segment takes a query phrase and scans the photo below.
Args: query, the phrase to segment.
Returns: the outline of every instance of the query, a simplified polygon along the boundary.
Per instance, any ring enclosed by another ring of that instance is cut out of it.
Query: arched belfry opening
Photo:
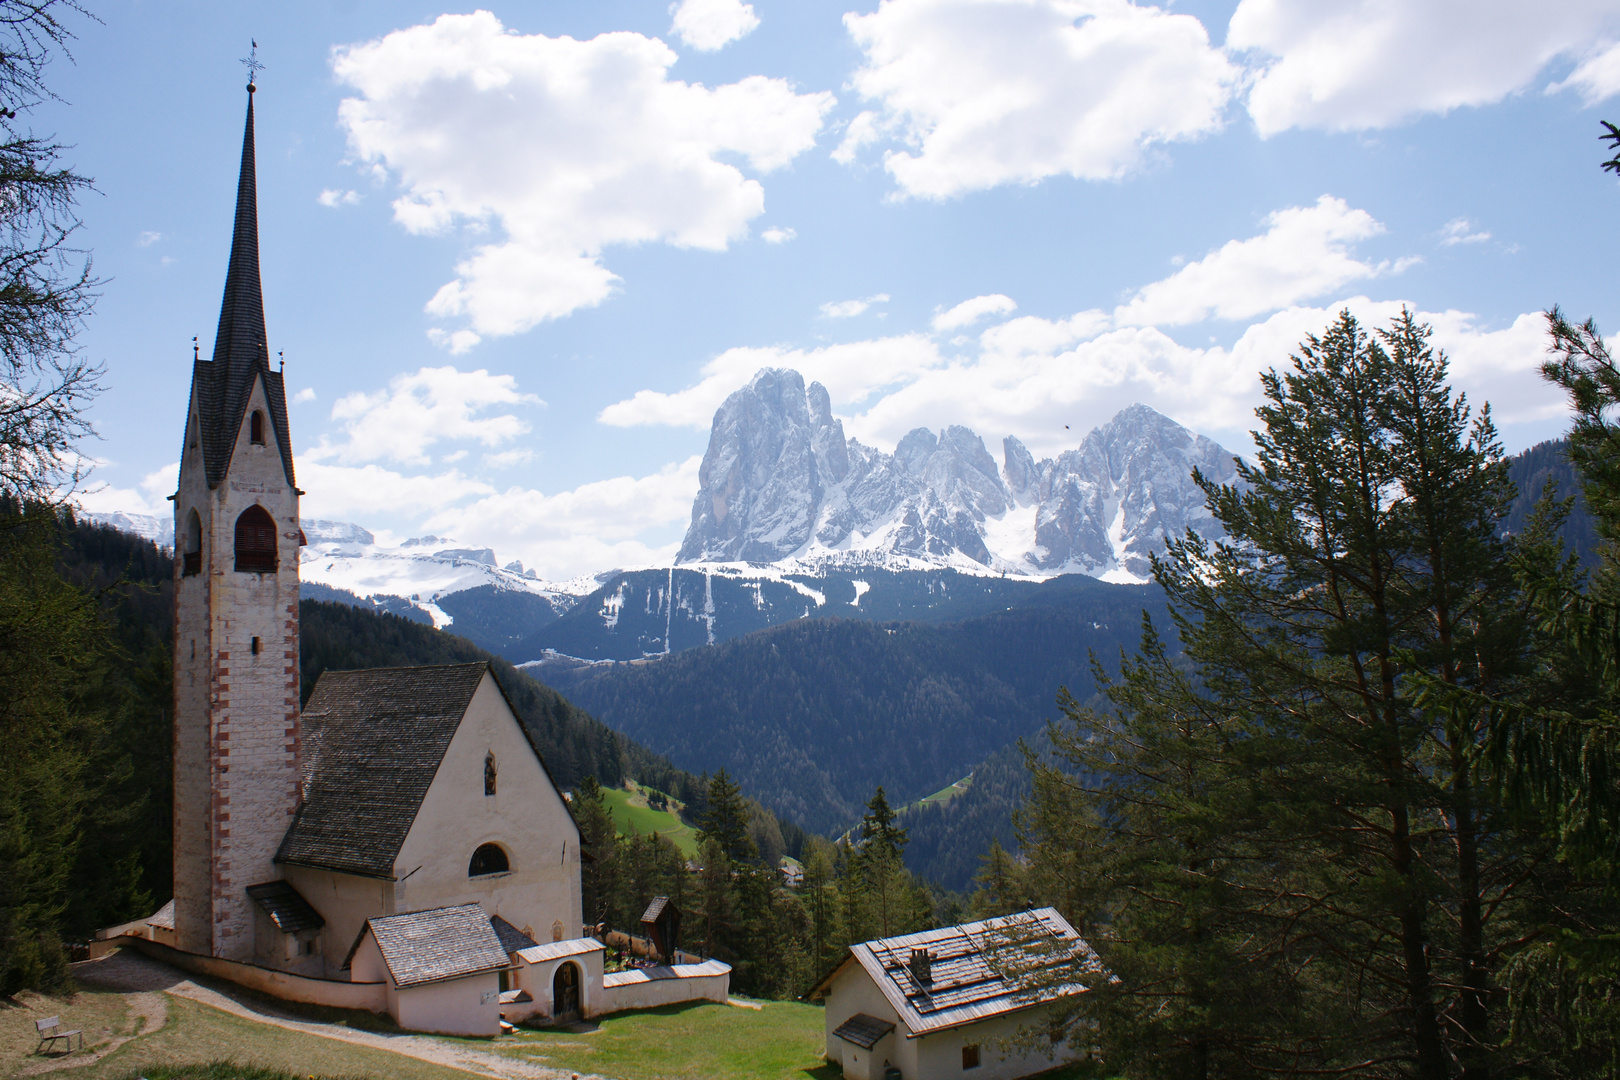
[[[484,795],[493,797],[497,792],[497,765],[495,757],[491,751],[486,756],[484,763]]]
[[[264,415],[262,411],[257,409],[252,411],[249,421],[249,432],[250,442],[255,445],[265,445],[264,420]]]
[[[187,514],[182,543],[182,576],[195,575],[201,573],[202,551],[202,527],[200,514],[194,508]]]
[[[247,509],[238,517],[235,528],[235,569],[241,572],[274,573],[277,569],[277,529],[275,521],[262,506],[255,504]]]
[[[505,852],[498,844],[486,843],[479,846],[472,855],[469,865],[468,877],[476,877],[508,872],[510,868],[508,858]]]

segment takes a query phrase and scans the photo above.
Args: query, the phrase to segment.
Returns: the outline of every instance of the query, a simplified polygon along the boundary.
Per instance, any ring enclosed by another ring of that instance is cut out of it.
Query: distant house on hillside
[[[967,1076],[974,1080],[1013,1080],[1047,1070],[1074,1055],[1070,1048],[1041,1049],[1012,1046],[1007,1042],[1055,1001],[1088,991],[1088,984],[1109,977],[1094,951],[1053,908],[1043,908],[998,918],[851,945],[848,955],[805,996],[826,999],[826,1058],[842,1066],[845,1080],[939,1080]],[[1051,978],[1020,979],[1013,970],[1047,969]]]

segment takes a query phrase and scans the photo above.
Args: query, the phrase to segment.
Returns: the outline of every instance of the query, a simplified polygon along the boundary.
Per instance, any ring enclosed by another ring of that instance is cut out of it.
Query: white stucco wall
[[[396,988],[373,936],[368,933],[356,951],[351,968],[357,981],[382,980],[386,986],[387,1010],[401,1028],[412,1031],[468,1036],[497,1036],[500,1032],[499,975],[491,972],[414,987]]]
[[[319,939],[323,973],[326,978],[345,978],[342,966],[368,918],[399,913],[395,898],[396,883],[377,879],[294,865],[283,865],[281,869],[284,877],[326,920]]]
[[[521,953],[515,955],[516,969],[510,974],[510,988],[526,990],[534,1000],[529,1003],[515,1004],[506,1008],[507,1019],[512,1022],[536,1016],[551,1018],[555,1011],[553,997],[554,978],[557,970],[564,963],[573,963],[580,968],[580,1016],[587,1017],[599,1015],[606,1010],[602,1007],[602,987],[605,951],[601,948],[567,957],[531,963],[523,959]]]
[[[492,676],[486,674],[448,748],[395,863],[397,910],[412,911],[474,902],[531,934],[538,942],[550,941],[553,922],[561,922],[569,936],[581,926],[581,907],[578,834],[565,803],[545,773]],[[493,842],[505,849],[511,870],[507,873],[468,878],[468,863],[477,846]],[[496,795],[484,795],[484,762],[490,751],[496,756],[498,780]]]
[[[657,1007],[672,1004],[704,1000],[725,1004],[729,995],[729,968],[722,973],[709,974],[711,963],[700,965],[678,965],[671,968],[639,969],[604,976],[599,1010],[604,1013]]]
[[[264,444],[252,444],[244,417],[224,481],[216,488],[208,488],[194,402],[189,410],[174,511],[178,546],[183,553],[188,517],[195,508],[202,522],[202,573],[186,576],[179,558],[175,566],[175,885],[177,942],[185,950],[245,961],[254,957],[254,907],[244,888],[280,877],[272,860],[297,806],[299,740],[298,693],[299,508],[297,491],[287,482],[262,380],[255,383],[245,416],[264,413]],[[234,570],[235,524],[241,513],[256,503],[264,507],[277,524],[277,572],[260,574]],[[259,653],[252,652],[252,638],[260,639]]]

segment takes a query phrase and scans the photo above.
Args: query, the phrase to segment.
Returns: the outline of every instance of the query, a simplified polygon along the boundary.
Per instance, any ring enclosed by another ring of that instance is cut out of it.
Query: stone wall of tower
[[[297,492],[287,481],[261,378],[256,383],[223,481],[210,490],[197,440],[197,402],[192,403],[176,501],[175,738],[175,883],[177,944],[184,950],[251,961],[255,918],[245,887],[281,877],[272,860],[297,806],[299,791],[298,563],[300,533]],[[277,523],[277,571],[271,574],[235,570],[236,519],[256,503]],[[184,574],[187,528],[191,512],[199,514],[202,542],[199,574]],[[248,419],[256,409],[266,416],[263,445],[251,443]]]

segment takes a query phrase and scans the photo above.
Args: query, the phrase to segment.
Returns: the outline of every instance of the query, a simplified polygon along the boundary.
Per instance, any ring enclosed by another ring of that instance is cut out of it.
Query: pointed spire
[[[237,393],[247,391],[255,367],[261,365],[268,371],[268,352],[258,254],[258,243],[253,95],[254,87],[250,84],[239,179],[233,238],[213,359],[217,363],[223,362],[232,405],[237,402]]]

